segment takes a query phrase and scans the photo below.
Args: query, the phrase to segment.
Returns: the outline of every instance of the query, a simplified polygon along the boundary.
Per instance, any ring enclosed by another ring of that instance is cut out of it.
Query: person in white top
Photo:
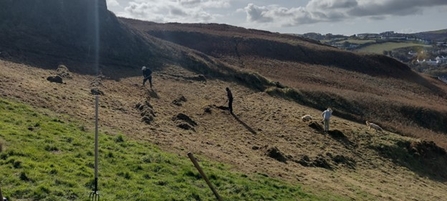
[[[324,125],[324,132],[328,132],[329,130],[329,126],[330,118],[332,115],[332,110],[331,108],[327,108],[326,110],[322,112],[322,114]]]

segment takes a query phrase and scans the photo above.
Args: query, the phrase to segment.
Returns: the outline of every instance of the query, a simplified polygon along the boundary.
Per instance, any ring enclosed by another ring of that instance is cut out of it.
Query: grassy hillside
[[[37,109],[1,98],[0,103],[0,127],[2,131],[0,135],[0,142],[2,149],[0,153],[0,159],[1,185],[3,194],[11,200],[87,200],[93,184],[94,153],[93,151],[94,133],[82,123],[64,115],[59,115],[47,110]],[[100,142],[99,157],[99,187],[101,199],[106,200],[213,200],[214,196],[208,188],[198,172],[186,156],[165,152],[148,142],[132,140],[118,131],[100,132],[99,137]],[[343,200],[341,196],[335,196],[320,194],[314,195],[304,191],[300,185],[292,184],[258,174],[247,174],[235,172],[229,165],[213,162],[199,156],[200,164],[224,200]]]
[[[438,200],[442,198],[447,177],[444,171],[447,159],[445,151],[431,142],[401,136],[391,132],[377,133],[365,126],[336,116],[332,120],[330,134],[322,134],[319,118],[321,111],[245,87],[236,82],[229,82],[213,79],[197,79],[198,75],[179,66],[166,66],[163,71],[154,72],[154,91],[141,87],[141,76],[117,80],[71,73],[71,78],[64,79],[64,85],[46,81],[47,76],[57,74],[56,70],[47,70],[21,64],[2,61],[0,65],[0,89],[3,111],[1,140],[3,144],[1,166],[3,193],[12,198],[40,198],[47,195],[49,200],[71,199],[65,196],[72,196],[83,200],[91,190],[93,175],[93,130],[94,98],[90,91],[97,86],[104,93],[100,97],[100,194],[111,200],[129,197],[145,200],[149,197],[182,200],[212,200],[213,196],[186,157],[187,152],[194,153],[222,196],[231,200],[333,200],[359,199],[364,200],[409,200]],[[235,97],[234,116],[225,109],[225,89],[229,85]],[[304,114],[311,114],[317,119],[310,124],[299,119]],[[15,103],[11,99],[29,104],[35,109]]]
[[[385,42],[387,43],[374,44],[363,47],[355,51],[362,52],[366,52],[370,53],[383,54],[384,51],[391,51],[395,49],[409,47],[432,47],[429,45],[425,45],[416,43],[408,42]]]
[[[360,54],[339,50],[295,36],[277,34],[273,33],[214,24],[160,24],[128,19],[119,19],[149,36],[153,36],[198,51],[209,61],[206,65],[195,68],[185,67],[198,73],[203,73],[205,69],[211,68],[216,60],[223,63],[218,67],[229,66],[237,70],[253,72],[267,79],[272,83],[279,83],[277,88],[270,89],[254,87],[259,90],[273,91],[274,94],[320,110],[330,106],[336,109],[336,114],[353,121],[361,123],[369,119],[373,119],[390,130],[403,134],[429,140],[436,140],[441,146],[447,147],[447,136],[439,138],[439,134],[447,134],[447,127],[442,123],[447,117],[447,108],[439,100],[447,99],[447,86],[438,80],[426,77],[413,71],[406,65],[381,54]],[[238,74],[234,69],[230,74]],[[241,82],[247,84],[250,88],[250,82]],[[285,92],[280,87],[286,87]],[[431,118],[418,118],[422,116]]]
[[[224,25],[178,24],[159,24],[129,19],[119,19],[125,23],[149,36],[153,36],[200,52],[240,68],[247,68],[259,71],[258,63],[265,63],[267,60],[270,67],[275,66],[280,69],[281,62],[294,62],[300,64],[330,66],[346,70],[368,74],[376,76],[393,77],[403,79],[417,76],[406,66],[387,57],[355,54],[347,51],[343,51],[336,48],[320,44],[314,41],[297,36],[287,35],[268,32],[257,30],[252,30]],[[393,68],[389,68],[390,63],[394,64]],[[266,74],[263,76],[270,76]]]
[[[447,39],[447,29],[444,29],[440,30],[430,31],[417,33],[415,34],[416,36],[425,38],[429,40],[437,41],[438,42],[446,41]]]

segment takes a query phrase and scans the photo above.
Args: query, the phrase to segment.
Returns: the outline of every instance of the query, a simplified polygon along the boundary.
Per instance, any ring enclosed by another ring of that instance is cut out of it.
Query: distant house
[[[414,57],[415,56],[419,55],[418,54],[417,52],[409,51],[408,54]]]
[[[418,39],[416,40],[424,44],[430,44],[430,41],[422,39]]]
[[[356,34],[356,38],[357,37],[361,39],[376,39],[380,37],[380,35],[379,34],[371,33],[364,33],[360,34]]]
[[[395,34],[394,31],[386,31],[388,32],[384,32],[380,33],[380,36],[383,37],[388,37]]]
[[[438,54],[445,53],[447,53],[447,48],[443,49],[441,49],[437,51]]]
[[[435,44],[439,47],[447,47],[447,42],[438,42]]]
[[[408,36],[406,34],[396,33],[392,31],[388,31],[390,32],[384,32],[380,34],[380,38],[382,39],[391,40],[400,40],[400,41],[404,40],[408,40]]]
[[[404,40],[408,39],[404,36],[390,36],[392,37],[388,37],[388,39],[393,40]]]
[[[416,62],[419,64],[425,64],[434,66],[438,64],[436,60],[430,60],[432,59],[426,60],[425,59],[421,61],[420,61],[418,58]]]
[[[437,64],[447,63],[447,57],[441,56],[442,57],[438,56],[435,58]]]
[[[351,49],[355,49],[359,47],[361,45],[355,44],[349,44],[349,47],[347,48]]]

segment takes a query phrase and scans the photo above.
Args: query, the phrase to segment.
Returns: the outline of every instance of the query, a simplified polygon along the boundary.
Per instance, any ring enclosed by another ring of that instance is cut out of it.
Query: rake
[[[95,153],[94,172],[94,177],[93,191],[90,193],[89,198],[91,198],[92,201],[99,201],[100,199],[99,193],[98,190],[98,106],[99,98],[97,94],[95,97],[95,142],[94,149]]]

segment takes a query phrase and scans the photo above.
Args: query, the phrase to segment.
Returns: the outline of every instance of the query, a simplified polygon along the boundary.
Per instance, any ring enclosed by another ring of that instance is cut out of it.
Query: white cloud
[[[246,11],[247,15],[247,20],[251,22],[272,22],[273,20],[274,15],[272,15],[272,12],[276,11],[273,9],[269,9],[265,7],[261,6],[257,6],[253,4],[249,3],[244,9]]]
[[[354,7],[358,5],[358,1],[356,0],[311,0],[307,5],[306,7],[310,10],[325,10],[332,9],[330,10],[337,9],[344,9]]]
[[[125,12],[120,14],[121,16],[157,22],[174,22],[193,23],[210,22],[221,15],[214,14],[208,9],[219,8],[226,8],[230,6],[230,0],[135,0],[128,3],[128,6],[124,7]]]
[[[168,0],[107,0],[108,8],[118,16],[162,23],[168,22],[191,23],[222,23],[249,28],[262,29],[278,32],[336,32],[340,33],[375,32],[386,30],[405,30],[410,29],[421,30],[440,29],[444,28],[442,22],[447,12],[447,0],[301,0],[297,1],[285,0]]]
[[[180,5],[196,5],[200,3],[202,1],[200,0],[177,0],[177,3],[178,1]]]
[[[382,20],[392,16],[405,16],[422,14],[425,9],[431,7],[443,7],[444,9],[447,4],[447,0],[361,0],[310,0],[306,6],[294,7],[287,8],[274,5],[261,6],[250,3],[244,9],[247,21],[258,23],[264,23],[273,25],[288,26],[292,26],[322,22],[333,22],[345,20],[350,20],[365,17],[374,20]]]
[[[120,6],[120,5],[117,0],[106,0],[107,6],[107,7]]]
[[[172,0],[173,2],[177,2],[179,5],[187,7],[191,7],[194,6],[194,7],[198,6],[204,8],[225,8],[230,6],[230,4],[229,0]]]

